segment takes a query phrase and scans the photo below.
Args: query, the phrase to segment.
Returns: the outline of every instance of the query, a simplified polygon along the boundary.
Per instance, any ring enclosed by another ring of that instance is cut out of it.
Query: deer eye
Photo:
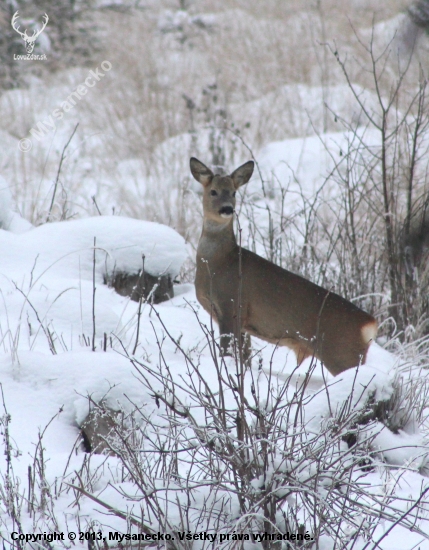
[[[232,195],[234,198],[236,194],[235,190],[232,194]]]
[[[212,196],[217,196],[218,194],[216,190],[211,190],[210,193]]]

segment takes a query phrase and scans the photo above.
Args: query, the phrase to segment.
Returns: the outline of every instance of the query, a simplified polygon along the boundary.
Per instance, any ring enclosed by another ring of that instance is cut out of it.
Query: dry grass
[[[371,45],[378,56],[390,43],[393,51],[378,67],[377,81],[381,97],[387,99],[407,55],[396,53],[404,27],[406,2],[398,0],[380,5],[376,1],[336,3],[332,0],[307,2],[267,0],[249,3],[243,0],[184,2],[186,10],[179,11],[180,3],[168,0],[120,10],[102,9],[97,14],[99,52],[94,56],[93,69],[106,58],[114,68],[57,125],[56,133],[50,133],[28,153],[20,153],[13,142],[1,158],[0,168],[10,182],[18,209],[35,224],[45,222],[61,153],[77,121],[80,125],[62,169],[53,219],[115,213],[171,224],[195,246],[199,236],[201,221],[199,190],[188,177],[188,156],[198,155],[206,162],[232,168],[249,157],[248,145],[256,155],[270,141],[340,131],[365,120],[334,52],[345,62],[348,77],[358,94],[365,93],[370,111],[380,112],[368,49]],[[271,220],[282,244],[276,251],[272,236],[260,234],[266,255],[348,295],[376,290],[374,285],[364,289],[352,274],[337,282],[335,274],[339,268],[348,273],[346,255],[352,252],[345,246],[332,264],[331,227],[332,209],[320,202],[316,218],[307,199],[300,212],[288,209],[289,195],[282,212]],[[87,69],[74,69],[51,74],[25,91],[9,91],[0,98],[0,128],[18,140],[47,115],[87,76]],[[396,105],[397,113],[405,110],[417,88],[420,70],[427,70],[427,41],[420,39]],[[307,234],[307,248],[315,241],[317,253],[303,260],[302,241],[292,243],[298,230]],[[372,249],[378,241],[362,231],[362,251]],[[250,202],[245,225],[252,226],[255,202]],[[271,182],[272,187],[287,186],[289,182]],[[303,230],[310,212],[311,224]],[[363,184],[358,174],[354,186]],[[365,224],[365,213],[357,223]],[[374,270],[374,280],[381,275]],[[369,227],[377,227],[377,219]]]

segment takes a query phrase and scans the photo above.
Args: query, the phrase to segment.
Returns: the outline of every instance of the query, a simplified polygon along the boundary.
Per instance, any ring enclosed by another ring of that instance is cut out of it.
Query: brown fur
[[[198,300],[219,325],[222,353],[228,355],[232,334],[236,338],[244,332],[275,344],[287,346],[295,352],[299,364],[307,357],[314,355],[320,359],[333,375],[365,362],[368,346],[376,336],[377,324],[373,317],[342,297],[272,263],[248,250],[238,246],[233,231],[233,210],[235,206],[235,192],[239,186],[248,182],[253,172],[253,161],[247,162],[228,176],[215,175],[197,159],[191,158],[191,173],[204,187],[203,205],[204,211],[203,229],[197,252],[196,292]]]

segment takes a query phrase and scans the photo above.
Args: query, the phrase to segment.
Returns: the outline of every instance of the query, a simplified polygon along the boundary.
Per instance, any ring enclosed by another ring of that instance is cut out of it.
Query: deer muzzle
[[[219,211],[220,216],[224,218],[228,218],[232,216],[234,211],[233,207],[231,206],[223,206]]]

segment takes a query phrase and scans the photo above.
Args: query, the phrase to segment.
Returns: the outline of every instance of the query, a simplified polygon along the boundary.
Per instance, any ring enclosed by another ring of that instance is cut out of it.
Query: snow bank
[[[314,195],[317,190],[320,194],[321,183],[327,178],[335,166],[339,165],[344,154],[348,150],[360,140],[364,141],[368,148],[379,146],[380,138],[376,131],[359,128],[355,133],[350,132],[327,133],[320,136],[313,136],[305,138],[289,139],[270,143],[261,150],[258,160],[264,180],[280,182],[288,188],[288,201],[293,203],[299,201],[302,195],[308,198]],[[324,185],[323,191],[329,196],[334,197],[340,193],[337,184]],[[252,187],[252,192],[261,194],[260,183],[256,180]]]
[[[115,216],[102,216],[95,218],[90,218],[42,225],[22,235],[15,235],[0,230],[0,254],[2,258],[0,273],[7,277],[18,274],[33,272],[36,277],[49,271],[50,276],[92,280],[95,242],[95,267],[97,281],[102,281],[115,270],[133,274],[142,269],[144,256],[144,268],[147,273],[156,276],[167,274],[175,278],[187,255],[185,242],[183,238],[171,228],[160,224]]]
[[[128,299],[122,299],[111,289],[104,284],[106,278],[115,270],[131,274],[138,273],[144,263],[145,271],[154,276],[167,274],[174,278],[178,273],[187,253],[184,239],[171,228],[159,224],[112,216],[46,224],[19,235],[0,229],[0,348],[18,362],[20,350],[31,350],[46,353],[66,352],[93,345],[100,347],[100,342],[113,334],[120,337],[124,328],[123,320],[127,307],[131,307]]]

